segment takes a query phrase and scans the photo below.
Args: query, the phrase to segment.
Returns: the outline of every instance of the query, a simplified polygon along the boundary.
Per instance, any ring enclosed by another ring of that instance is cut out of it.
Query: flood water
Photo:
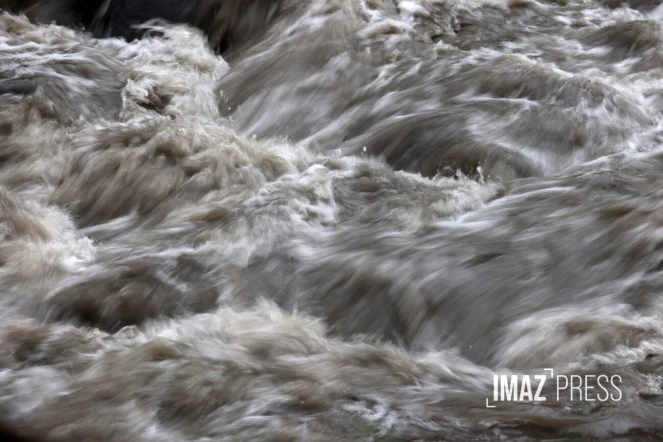
[[[234,21],[209,25],[206,33],[189,25],[149,22],[141,39],[128,41],[77,28],[34,22],[21,15],[0,14],[0,431],[32,441],[656,441],[663,437],[663,6],[646,0],[626,4],[581,0],[282,0],[235,12]],[[547,371],[585,383],[575,392],[548,379],[541,393],[547,400],[494,401],[495,376],[532,377]],[[598,384],[600,375],[619,380],[604,395]]]

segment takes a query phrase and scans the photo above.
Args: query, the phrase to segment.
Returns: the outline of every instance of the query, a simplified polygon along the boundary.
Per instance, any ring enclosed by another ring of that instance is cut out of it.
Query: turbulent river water
[[[233,46],[219,51],[220,37],[188,26],[152,21],[142,39],[96,38],[86,31],[52,24],[34,24],[22,15],[0,14],[0,432],[21,441],[298,441],[662,440],[663,428],[663,8],[654,1],[600,3],[593,0],[286,0],[256,21],[248,17],[233,32]],[[539,376],[544,368],[589,381],[603,375],[621,380],[607,400],[582,400],[548,381],[543,390],[547,401],[494,401],[494,375]]]

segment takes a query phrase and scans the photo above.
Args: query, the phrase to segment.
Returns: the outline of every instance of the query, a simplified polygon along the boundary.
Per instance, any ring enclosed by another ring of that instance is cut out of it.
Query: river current
[[[18,440],[47,441],[604,441],[653,441],[663,437],[663,8],[654,1],[531,0],[284,0],[274,7],[263,1],[235,21],[198,27],[149,21],[141,39],[131,41],[8,14],[0,15],[0,431]],[[601,392],[595,381],[601,375],[621,380],[605,400],[581,399],[547,381],[544,401],[494,401],[495,375],[535,376],[547,368],[565,377],[578,376]]]

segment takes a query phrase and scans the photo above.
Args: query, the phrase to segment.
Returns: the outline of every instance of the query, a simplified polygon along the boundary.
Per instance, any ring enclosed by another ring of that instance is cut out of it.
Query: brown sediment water
[[[103,32],[40,22],[37,15],[0,15],[0,436],[37,441],[426,441],[585,440],[648,441],[663,438],[663,9],[654,2],[495,0],[282,0],[274,9],[269,2],[209,2],[187,16],[186,24],[150,23],[139,41],[108,37]],[[545,401],[494,401],[494,376],[535,376],[547,369],[592,383],[597,376],[619,377],[618,394],[603,400],[581,400],[566,388],[558,398],[551,379],[544,387]]]

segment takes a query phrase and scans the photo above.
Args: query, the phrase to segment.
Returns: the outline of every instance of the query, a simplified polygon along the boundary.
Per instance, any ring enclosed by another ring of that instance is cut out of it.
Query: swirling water
[[[200,441],[477,440],[661,440],[663,432],[663,6],[644,1],[630,4],[577,0],[292,0],[283,2],[263,28],[247,27],[236,45],[217,54],[202,31],[186,25],[151,23],[143,39],[95,38],[84,30],[30,22],[25,16],[4,14],[0,23],[0,428],[26,440]],[[620,397],[592,402],[547,390],[546,401],[501,402],[489,409],[495,374],[538,375],[544,367],[565,375],[620,376]]]

